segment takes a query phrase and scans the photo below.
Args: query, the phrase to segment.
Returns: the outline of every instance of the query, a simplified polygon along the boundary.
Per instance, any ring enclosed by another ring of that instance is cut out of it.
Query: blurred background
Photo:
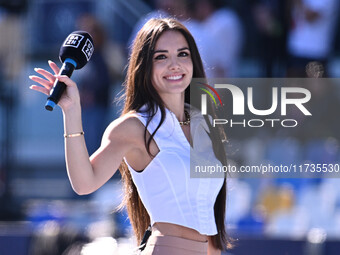
[[[62,115],[59,108],[50,113],[43,108],[47,97],[28,89],[32,83],[27,76],[34,74],[34,67],[48,68],[47,60],[52,60],[60,64],[58,57],[59,48],[69,33],[75,30],[86,30],[94,37],[95,53],[86,67],[74,73],[74,80],[78,83],[81,95],[85,136],[90,154],[98,147],[102,133],[106,125],[119,116],[122,105],[113,101],[120,94],[130,46],[138,30],[148,18],[170,15],[176,17],[186,25],[195,37],[209,77],[270,78],[300,77],[319,78],[340,78],[340,65],[339,0],[333,0],[172,0],[71,0],[0,0],[0,254],[39,255],[50,254],[130,254],[135,247],[131,228],[125,211],[115,211],[122,198],[120,178],[118,173],[104,186],[90,196],[78,196],[72,190],[67,177],[64,159]],[[227,254],[310,254],[320,255],[340,254],[340,179],[303,179],[233,178],[228,181],[229,187],[226,224],[229,233],[236,241],[236,247]],[[263,160],[271,162],[299,162],[307,157],[317,163],[339,163],[339,131],[338,110],[340,95],[339,82],[331,86],[314,88],[312,95],[314,101],[313,111],[321,121],[308,123],[309,128],[287,133],[280,129],[247,133],[240,131],[229,134],[230,142],[237,151],[230,158],[236,164],[255,164]],[[258,102],[267,101],[267,89],[262,87]]]

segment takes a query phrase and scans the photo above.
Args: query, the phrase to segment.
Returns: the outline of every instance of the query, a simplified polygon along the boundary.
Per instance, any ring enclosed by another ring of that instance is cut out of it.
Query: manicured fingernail
[[[54,63],[52,62],[54,61],[48,60],[49,65],[50,63]]]
[[[38,71],[40,69],[38,68],[34,68],[34,71]]]
[[[33,88],[33,85],[32,85],[28,88],[31,89]]]
[[[31,79],[35,76],[32,75],[30,75],[29,78]]]

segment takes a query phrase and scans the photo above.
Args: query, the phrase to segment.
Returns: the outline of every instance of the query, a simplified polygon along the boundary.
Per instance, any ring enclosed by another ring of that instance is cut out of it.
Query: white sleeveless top
[[[218,233],[215,221],[214,212],[214,205],[217,196],[224,182],[224,178],[190,178],[190,153],[191,147],[183,132],[181,127],[174,113],[166,108],[166,116],[164,122],[155,134],[154,139],[160,151],[143,171],[139,172],[135,171],[124,159],[130,171],[140,197],[150,217],[152,226],[156,222],[166,222],[180,225],[197,230],[200,233],[206,235],[214,235]],[[203,118],[191,109],[190,111],[191,119],[191,135],[194,141],[193,146],[195,149],[195,137],[199,137],[206,136],[210,142],[209,149],[204,151],[204,156],[215,159],[214,165],[221,163],[211,154],[213,153],[210,139],[205,131],[208,130]],[[148,126],[148,130],[151,135],[159,124],[161,116],[161,112],[159,108]],[[137,117],[145,126],[147,122],[147,116],[143,113],[137,113]],[[202,147],[198,150],[202,151]]]

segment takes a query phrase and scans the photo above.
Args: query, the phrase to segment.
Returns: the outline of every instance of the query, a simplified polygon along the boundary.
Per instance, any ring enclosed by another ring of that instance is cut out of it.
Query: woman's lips
[[[181,74],[177,75],[173,75],[165,76],[164,78],[167,80],[172,81],[176,81],[181,80],[184,76],[184,74]]]

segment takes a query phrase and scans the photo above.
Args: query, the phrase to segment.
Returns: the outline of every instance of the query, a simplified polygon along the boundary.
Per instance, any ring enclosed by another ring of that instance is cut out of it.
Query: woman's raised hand
[[[40,84],[42,86],[36,85],[30,85],[30,89],[46,94],[48,97],[50,94],[50,92],[56,79],[66,84],[66,89],[59,101],[58,104],[64,112],[76,107],[80,107],[80,99],[79,92],[77,86],[75,82],[65,75],[59,75],[60,68],[52,61],[48,61],[49,65],[55,74],[53,74],[41,68],[35,68],[34,70],[39,74],[43,76],[44,78],[34,75],[29,76],[30,79]]]

